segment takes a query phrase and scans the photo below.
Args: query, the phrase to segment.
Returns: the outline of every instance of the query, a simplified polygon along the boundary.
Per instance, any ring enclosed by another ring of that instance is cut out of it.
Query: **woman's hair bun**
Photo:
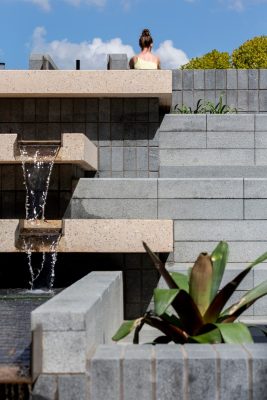
[[[142,34],[142,36],[151,36],[149,29],[143,29]]]

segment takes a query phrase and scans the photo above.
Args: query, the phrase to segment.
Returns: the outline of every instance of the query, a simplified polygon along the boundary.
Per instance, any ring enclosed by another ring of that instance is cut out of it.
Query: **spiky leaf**
[[[267,252],[263,254],[239,274],[231,281],[225,286],[222,289],[215,297],[211,303],[204,316],[204,321],[207,323],[211,323],[216,322],[225,305],[235,290],[250,271],[253,267],[267,259]]]
[[[187,292],[189,292],[189,280],[188,276],[178,272],[170,272],[170,274],[172,278],[175,282],[179,288],[180,289],[184,290]]]
[[[225,343],[234,344],[249,343],[253,343],[253,341],[252,337],[248,328],[245,324],[241,323],[219,323],[214,325],[216,325],[216,326],[219,330]]]
[[[200,335],[190,337],[190,341],[198,343],[207,344],[209,343],[210,344],[222,343],[222,336],[219,329],[215,327],[215,328],[210,331]]]
[[[226,320],[228,318],[230,318],[232,322],[235,319],[248,308],[257,300],[267,294],[267,280],[266,280],[246,293],[238,302],[233,305],[223,312],[221,316],[225,318],[222,319]]]
[[[225,269],[227,262],[229,251],[227,242],[221,241],[214,250],[211,255],[211,259],[213,267],[212,287],[211,290],[211,300],[214,300],[213,299],[217,293],[220,286]]]
[[[165,313],[165,312],[170,306],[175,298],[179,292],[179,289],[154,289],[154,295],[155,313],[159,316],[160,316]]]
[[[133,329],[135,329],[138,319],[136,320],[132,320],[126,321],[123,323],[122,324],[118,330],[112,338],[113,341],[118,341],[122,339],[128,335]]]

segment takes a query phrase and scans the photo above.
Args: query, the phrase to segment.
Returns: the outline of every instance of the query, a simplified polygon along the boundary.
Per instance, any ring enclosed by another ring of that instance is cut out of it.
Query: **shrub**
[[[258,37],[255,37],[249,40],[244,43],[238,48],[233,51],[232,58],[233,67],[238,68],[246,68],[250,69],[257,68],[267,68],[267,36],[262,36]]]
[[[231,68],[230,57],[229,53],[227,52],[219,52],[219,51],[215,49],[210,52],[206,54],[201,57],[197,57],[192,59],[186,64],[181,67],[181,69],[224,69]]]
[[[158,270],[170,289],[163,289],[155,288],[154,293],[154,310],[147,312],[138,319],[124,322],[112,339],[117,342],[134,330],[134,343],[139,343],[139,332],[145,323],[161,331],[164,336],[159,336],[153,343],[168,343],[172,341],[176,343],[242,343],[253,342],[249,329],[244,323],[234,322],[240,315],[258,299],[267,294],[267,280],[260,284],[249,291],[236,303],[225,309],[225,305],[241,282],[252,269],[256,265],[267,259],[267,253],[263,254],[234,278],[219,291],[228,257],[228,243],[220,242],[211,254],[201,253],[190,272],[189,276],[176,272],[168,272],[162,262],[150,249],[144,242],[144,247]]]
[[[223,104],[223,101],[222,94],[219,99],[219,102],[216,104],[208,100],[206,101],[201,100],[203,99],[198,100],[197,105],[195,110],[192,110],[192,108],[185,105],[179,106],[179,104],[175,105],[174,110],[173,108],[173,113],[184,114],[221,114],[236,113],[237,109],[236,108],[232,108],[229,106],[225,104]]]

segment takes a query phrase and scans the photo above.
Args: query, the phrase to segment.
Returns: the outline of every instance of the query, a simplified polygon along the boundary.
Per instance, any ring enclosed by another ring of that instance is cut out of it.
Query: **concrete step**
[[[240,165],[230,166],[232,165],[224,166],[213,165],[211,166],[172,166],[160,165],[159,174],[160,178],[262,178],[267,177],[267,166]]]

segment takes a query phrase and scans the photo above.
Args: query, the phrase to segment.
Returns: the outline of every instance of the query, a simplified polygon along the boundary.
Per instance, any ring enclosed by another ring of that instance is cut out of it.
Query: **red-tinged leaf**
[[[155,267],[159,272],[167,284],[170,289],[178,289],[178,287],[177,285],[167,270],[166,271],[165,265],[159,258],[149,247],[145,242],[142,242],[145,249],[154,264]]]
[[[231,296],[242,281],[250,271],[253,267],[267,259],[267,252],[258,258],[251,264],[239,274],[230,282],[222,288],[222,289],[215,297],[211,303],[204,316],[205,323],[211,323],[216,322],[225,305]]]
[[[178,315],[181,321],[182,325],[189,335],[195,335],[204,324],[203,319],[200,313],[198,308],[189,294],[185,290],[180,290],[178,294],[173,301],[172,306]]]
[[[228,322],[228,320],[233,321],[239,316],[257,300],[267,294],[267,281],[265,281],[260,284],[249,291],[236,303],[223,312],[220,316],[222,320]]]

